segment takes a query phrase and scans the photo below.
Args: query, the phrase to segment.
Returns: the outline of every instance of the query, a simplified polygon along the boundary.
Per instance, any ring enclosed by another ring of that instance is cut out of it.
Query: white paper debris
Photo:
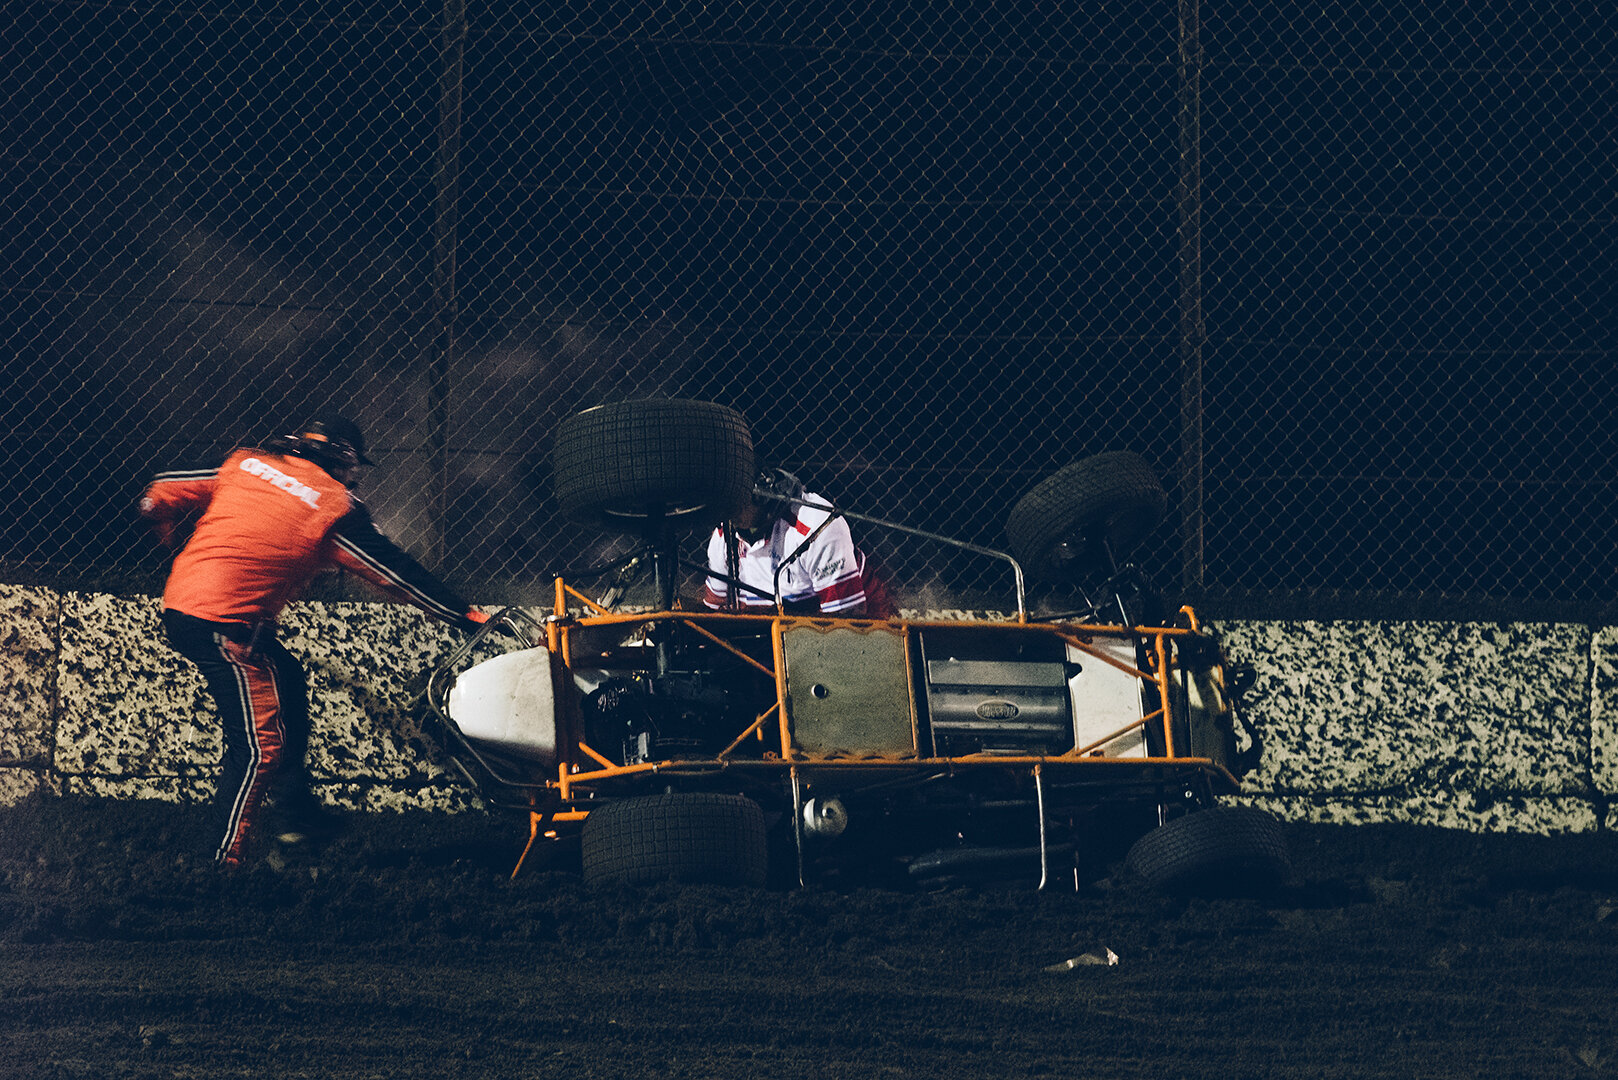
[[[1063,961],[1047,967],[1047,971],[1057,973],[1069,971],[1082,966],[1116,966],[1121,958],[1111,948],[1102,948]]]

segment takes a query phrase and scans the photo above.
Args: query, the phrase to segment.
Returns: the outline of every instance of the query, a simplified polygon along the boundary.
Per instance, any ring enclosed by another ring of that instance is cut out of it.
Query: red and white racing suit
[[[752,542],[735,533],[737,577],[747,588],[737,589],[739,607],[747,611],[773,611],[777,569],[801,548],[807,547],[781,572],[780,587],[784,603],[790,608],[811,607],[822,614],[853,618],[885,618],[892,614],[885,589],[868,572],[866,556],[855,547],[847,520],[839,517],[821,528],[831,514],[814,506],[797,506],[794,519],[777,518],[769,535]],[[726,608],[730,590],[725,530],[718,527],[709,540],[707,554],[710,576],[705,579],[704,604],[713,609]],[[825,504],[820,496],[807,493],[801,497],[809,503]]]
[[[175,559],[163,595],[165,631],[173,647],[198,666],[224,721],[224,766],[218,793],[224,833],[215,857],[224,864],[240,863],[260,805],[274,783],[280,791],[308,793],[303,760],[309,728],[306,679],[302,666],[276,639],[277,619],[283,609],[318,572],[334,566],[347,569],[392,597],[411,603],[468,631],[486,619],[376,529],[364,505],[317,462],[289,454],[249,448],[236,450],[216,469],[165,472],[152,480],[139,507],[168,543],[181,517],[201,511],[192,536]]]

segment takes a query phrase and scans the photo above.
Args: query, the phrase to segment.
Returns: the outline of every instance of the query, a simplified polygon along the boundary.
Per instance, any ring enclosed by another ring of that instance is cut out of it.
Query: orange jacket
[[[203,511],[190,539],[175,559],[164,593],[164,607],[211,622],[271,622],[316,574],[331,565],[350,570],[392,597],[407,601],[452,624],[469,630],[485,619],[375,528],[365,507],[343,485],[312,460],[264,449],[244,448],[234,451],[218,469],[163,472],[146,489],[139,508],[168,542],[177,520],[190,511]]]

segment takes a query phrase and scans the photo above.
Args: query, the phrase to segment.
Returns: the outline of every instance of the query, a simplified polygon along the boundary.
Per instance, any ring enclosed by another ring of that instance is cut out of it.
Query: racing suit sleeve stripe
[[[864,554],[856,549],[854,553],[854,571],[819,589],[817,593],[822,611],[829,613],[849,612],[855,614],[864,614],[867,603]]]
[[[205,508],[211,502],[218,478],[218,469],[192,469],[168,471],[158,474],[146,488],[138,504],[138,514],[151,523],[161,542],[166,546],[174,546],[176,534],[176,523],[188,512]]]
[[[186,510],[204,506],[211,497],[217,477],[217,469],[194,469],[160,473],[149,483],[138,506],[143,516],[155,519],[170,518]]]
[[[408,554],[376,529],[363,505],[356,503],[354,508],[339,521],[332,535],[334,561],[363,577],[386,593],[407,601],[444,620],[464,627],[476,625],[468,617],[470,606]]]
[[[177,480],[202,479],[214,477],[218,471],[216,467],[201,467],[189,469],[168,470],[158,473],[154,478],[153,483]]]
[[[862,576],[856,571],[816,590],[822,612],[831,613],[858,607],[863,608],[866,599]]]

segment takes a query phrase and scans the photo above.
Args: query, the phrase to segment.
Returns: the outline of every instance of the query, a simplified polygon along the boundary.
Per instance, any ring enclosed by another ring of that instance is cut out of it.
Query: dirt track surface
[[[61,801],[0,810],[0,1077],[343,1077],[791,1078],[1180,1077],[1560,1077],[1618,1077],[1618,837],[1481,836],[1399,827],[1288,826],[1296,873],[1284,889],[1262,898],[1189,899],[1158,896],[1115,876],[1073,891],[1002,887],[911,892],[861,888],[753,892],[673,885],[594,892],[560,869],[507,877],[523,836],[510,820],[477,817],[361,817],[317,859],[293,859],[226,879],[198,856],[197,808]]]

